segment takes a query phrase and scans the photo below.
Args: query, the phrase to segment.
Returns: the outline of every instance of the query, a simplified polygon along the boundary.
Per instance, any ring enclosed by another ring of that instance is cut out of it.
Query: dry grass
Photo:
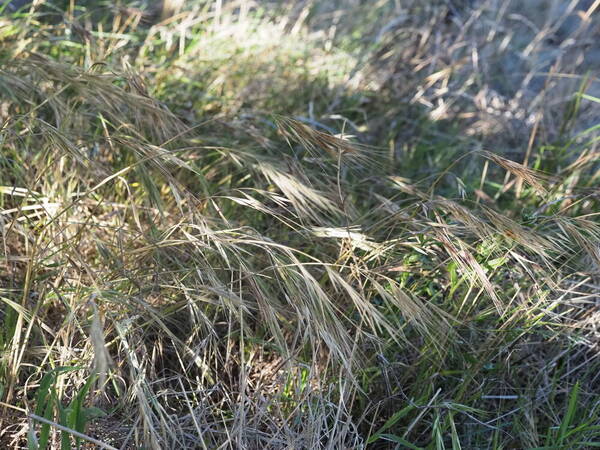
[[[600,226],[598,219],[597,79],[585,71],[595,63],[588,44],[597,32],[596,3],[554,2],[546,18],[508,1],[373,2],[347,2],[189,2],[181,13],[156,24],[146,23],[145,4],[66,9],[65,21],[57,21],[50,4],[38,3],[27,14],[2,16],[0,86],[0,326],[0,441],[5,448],[69,448],[94,438],[107,448],[588,448],[599,443],[597,292],[600,285]],[[564,37],[563,5],[581,22]],[[512,57],[519,57],[519,71],[508,67]]]

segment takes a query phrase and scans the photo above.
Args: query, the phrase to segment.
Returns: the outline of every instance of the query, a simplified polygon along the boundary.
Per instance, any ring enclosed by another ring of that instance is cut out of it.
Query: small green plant
[[[87,425],[92,420],[106,414],[98,407],[85,407],[85,400],[97,376],[89,376],[86,382],[72,398],[70,402],[65,406],[59,396],[56,385],[58,377],[69,372],[81,370],[77,367],[58,367],[46,373],[43,377],[37,390],[35,415],[80,433],[84,433]],[[45,421],[40,427],[38,436],[33,428],[28,431],[28,445],[31,450],[42,450],[49,448],[51,425]],[[61,435],[61,450],[68,450],[74,448],[80,448],[81,438],[72,436],[69,432],[62,430]]]

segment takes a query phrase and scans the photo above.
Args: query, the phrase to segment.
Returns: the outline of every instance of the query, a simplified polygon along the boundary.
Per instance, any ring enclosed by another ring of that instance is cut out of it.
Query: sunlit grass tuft
[[[574,117],[588,117],[580,90],[560,128],[552,105],[544,103],[527,133],[503,137],[488,114],[499,105],[470,75],[488,59],[493,62],[502,22],[511,19],[505,8],[465,6],[466,16],[444,4],[377,2],[366,9],[357,2],[269,10],[246,2],[198,2],[161,22],[143,9],[67,6],[63,21],[49,3],[36,3],[30,12],[2,16],[0,87],[0,444],[7,448],[70,448],[88,442],[107,448],[589,448],[598,442],[597,292],[600,267],[597,179],[596,127],[580,130]],[[491,148],[498,143],[518,142],[518,155]],[[440,58],[440,49],[457,48],[449,61]],[[533,35],[526,52],[543,51]],[[462,58],[459,42],[471,49],[469,60]],[[489,39],[480,41],[479,27],[487,27]]]

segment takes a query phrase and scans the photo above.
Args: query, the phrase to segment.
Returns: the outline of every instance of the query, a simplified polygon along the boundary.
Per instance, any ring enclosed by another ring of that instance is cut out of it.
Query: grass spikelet
[[[326,215],[339,215],[340,211],[337,205],[329,197],[326,193],[313,188],[308,180],[299,179],[278,169],[273,165],[265,162],[257,163],[257,169],[278,188],[292,204],[301,216],[308,218],[317,223],[322,223],[325,219]]]
[[[323,149],[329,157],[335,161],[339,160],[345,162],[351,163],[356,167],[372,167],[375,163],[376,150],[367,148],[358,144],[349,142],[349,140],[339,136],[335,136],[315,129],[297,120],[288,117],[276,116],[275,120],[279,130],[285,137],[290,139],[299,143],[314,156],[320,156]]]
[[[421,1],[339,2],[188,1],[173,15],[159,22],[160,9],[145,2],[37,2],[17,13],[11,0],[0,14],[0,448],[77,448],[84,440],[108,448],[247,449],[488,448],[587,448],[600,441],[598,314],[600,239],[598,188],[598,52],[594,47],[600,18],[586,1],[556,2],[540,16],[541,0],[522,2]]]
[[[548,177],[520,164],[488,151],[483,151],[482,155],[500,166],[516,177],[523,180],[534,188],[539,194],[546,195],[548,191],[542,182],[548,181]]]
[[[483,268],[463,243],[456,238],[452,239],[446,230],[436,230],[436,235],[450,256],[470,279],[473,283],[477,284],[484,288],[486,292],[492,300],[497,311],[500,316],[504,315],[505,306],[503,305],[495,287],[491,283]]]

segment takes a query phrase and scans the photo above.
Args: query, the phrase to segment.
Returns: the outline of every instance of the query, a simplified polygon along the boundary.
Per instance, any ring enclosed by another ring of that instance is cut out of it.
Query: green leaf
[[[50,391],[55,382],[56,372],[53,370],[44,375],[40,383],[37,394],[37,399],[35,411],[35,414],[50,420],[53,420],[53,404],[47,400],[50,395]],[[48,442],[50,430],[50,425],[44,423],[41,427],[39,442],[35,445],[40,448],[45,449]]]
[[[453,450],[461,450],[462,448],[460,442],[459,436],[458,435],[453,417],[453,415],[452,411],[448,411],[448,418],[451,429],[451,434],[452,446]]]
[[[90,389],[97,377],[95,376],[90,376],[84,385],[71,402],[68,408],[67,421],[64,425],[82,433],[84,432],[87,421],[85,413],[85,409],[83,405],[86,397]],[[77,449],[80,445],[80,438],[75,438]]]
[[[487,261],[487,264],[490,268],[495,269],[502,266],[507,263],[507,258],[505,257],[500,257]]]
[[[87,423],[93,420],[99,418],[104,417],[108,414],[105,411],[97,407],[90,407],[88,408],[84,408],[83,410],[83,414]]]
[[[36,436],[34,427],[32,425],[27,432],[27,437],[28,449],[31,450],[40,450],[39,443]]]
[[[54,420],[53,413],[55,403],[60,408],[60,403],[57,398],[54,386],[57,376],[62,373],[80,369],[77,367],[70,367],[58,367],[49,371],[43,376],[37,391],[37,399],[36,403],[35,414],[50,420]],[[38,448],[45,449],[48,443],[50,431],[50,425],[45,423],[41,427],[39,441],[33,444],[34,441],[28,438],[29,445],[37,445]]]
[[[561,446],[567,436],[567,432],[569,427],[575,416],[577,405],[578,396],[579,390],[579,382],[577,382],[573,388],[569,400],[567,410],[559,429],[558,438],[558,442]]]
[[[381,434],[380,437],[382,439],[401,444],[405,447],[414,450],[422,450],[422,447],[419,447],[394,434]]]
[[[367,440],[367,444],[371,444],[377,440],[381,437],[382,433],[389,429],[412,410],[414,409],[414,406],[410,405],[403,409],[393,414],[378,431]]]

